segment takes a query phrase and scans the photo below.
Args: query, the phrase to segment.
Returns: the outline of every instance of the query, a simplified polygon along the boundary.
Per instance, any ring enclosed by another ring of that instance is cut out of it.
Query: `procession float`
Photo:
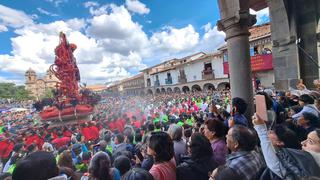
[[[90,120],[90,116],[94,111],[94,105],[98,103],[100,97],[87,89],[79,87],[80,79],[80,72],[75,58],[73,54],[77,47],[75,44],[72,44],[67,41],[66,36],[62,31],[60,35],[59,45],[55,49],[55,59],[54,64],[50,65],[50,70],[60,81],[56,84],[56,88],[53,90],[54,98],[48,99],[44,99],[36,105],[35,103],[36,109],[40,110],[40,116],[42,121],[51,125],[56,126],[74,123],[79,123]]]

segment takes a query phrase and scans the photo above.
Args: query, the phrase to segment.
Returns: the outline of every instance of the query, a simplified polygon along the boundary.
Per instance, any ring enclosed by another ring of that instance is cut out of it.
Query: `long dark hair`
[[[199,133],[194,133],[191,137],[190,150],[191,148],[191,159],[193,159],[195,161],[202,160],[200,159],[206,158],[210,158],[213,156],[213,152],[212,149],[211,144],[209,141],[203,134]]]
[[[110,160],[109,155],[103,152],[98,152],[100,153],[95,154],[92,159],[90,163],[89,170],[91,176],[99,180],[112,180],[112,178],[109,172],[110,168]]]
[[[152,132],[149,141],[149,148],[150,148],[156,152],[155,161],[156,162],[160,162],[158,163],[169,161],[173,158],[174,154],[173,142],[169,135],[167,133],[163,132]]]

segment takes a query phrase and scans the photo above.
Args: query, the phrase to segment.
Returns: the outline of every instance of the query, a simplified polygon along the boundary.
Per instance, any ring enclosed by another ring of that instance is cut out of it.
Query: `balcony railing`
[[[181,76],[178,76],[178,82],[181,84],[187,83],[187,79],[185,75]]]
[[[165,84],[172,84],[172,78],[168,78],[166,79],[165,80]]]
[[[156,81],[154,81],[154,85],[155,87],[159,87],[160,85],[160,81],[158,80]]]
[[[215,79],[215,77],[213,71],[214,70],[209,69],[207,70],[203,70],[202,73],[202,79],[205,80],[210,80]]]

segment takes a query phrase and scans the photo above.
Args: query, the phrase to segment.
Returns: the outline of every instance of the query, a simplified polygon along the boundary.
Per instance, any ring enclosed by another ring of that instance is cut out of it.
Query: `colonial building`
[[[90,85],[86,86],[87,89],[91,91],[96,93],[100,93],[106,90],[107,90],[107,86],[106,85],[98,84],[96,85]]]
[[[141,73],[139,74],[124,80],[121,82],[122,86],[122,91],[127,94],[135,95],[144,94],[144,90],[145,86],[144,77],[143,73]]]
[[[127,78],[117,82],[112,85],[107,88],[114,93],[124,94],[129,95],[139,95],[144,94],[145,85],[143,72],[139,74],[132,77]]]
[[[113,92],[120,92],[128,94],[135,94],[148,93],[148,94],[163,93],[196,91],[203,91],[219,89],[220,90],[230,87],[229,80],[229,67],[227,51],[227,45],[223,45],[217,52],[208,54],[201,52],[182,58],[176,58],[165,61],[161,63],[145,69],[141,71],[143,73],[131,78],[125,79],[108,87]],[[250,39],[251,62],[253,77],[253,82],[257,82],[255,80],[259,79],[264,86],[272,86],[274,82],[274,76],[272,60],[272,45],[270,28],[270,24],[262,24],[264,25],[255,26],[249,29],[251,34]],[[140,82],[138,86],[130,87],[137,82],[138,78]]]
[[[224,89],[229,83],[227,75],[223,74],[223,60],[222,53],[219,52],[211,54],[207,54],[200,52],[183,58],[177,59],[172,59],[159,64],[141,71],[144,73],[145,85],[145,92],[149,94],[158,93],[184,92],[193,91],[199,91],[219,88]]]
[[[59,81],[55,76],[49,69],[44,77],[45,78],[38,78],[36,72],[30,68],[29,69],[25,74],[26,81],[25,84],[26,90],[28,90],[33,94],[31,95],[35,97],[38,99],[42,97],[46,91],[47,90],[51,89],[56,87],[56,83]]]

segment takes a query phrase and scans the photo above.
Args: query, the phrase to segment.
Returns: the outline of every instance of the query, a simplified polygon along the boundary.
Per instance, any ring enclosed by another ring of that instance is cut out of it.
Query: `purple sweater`
[[[228,153],[228,149],[226,143],[223,139],[220,139],[216,141],[211,144],[211,146],[212,148],[215,161],[220,165],[224,165],[226,162],[227,155]]]

